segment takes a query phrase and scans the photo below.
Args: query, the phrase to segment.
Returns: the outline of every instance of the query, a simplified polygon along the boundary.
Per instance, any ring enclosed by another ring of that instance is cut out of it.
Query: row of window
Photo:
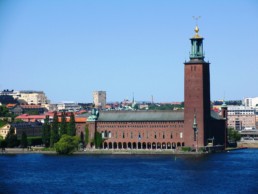
[[[118,124],[123,125],[138,124],[147,124],[145,123],[154,124],[179,124],[183,122],[166,122],[160,121],[158,122],[98,122],[99,125],[103,125],[104,123],[104,125],[108,123],[109,124]]]
[[[150,125],[146,126],[145,124],[145,126],[139,125],[129,125],[131,126],[126,125],[122,126],[118,125],[120,126],[114,125],[102,125],[98,126],[98,129],[105,128],[178,128],[176,127],[181,128],[183,128],[183,125],[177,125],[179,126],[173,125]]]
[[[149,139],[148,138],[154,137],[154,139],[161,138],[165,139],[166,137],[170,137],[168,138],[173,139],[173,132],[171,132],[168,134],[169,133],[164,131],[162,132],[155,132],[157,131],[151,132],[147,131],[146,133],[142,132],[142,133],[140,132],[136,133],[131,131],[126,133],[123,130],[122,132],[120,131],[113,132],[113,134],[112,135],[111,131],[103,131],[101,132],[102,138],[112,138],[113,135],[116,138],[132,138],[130,139],[138,138],[139,140],[143,138]],[[183,138],[183,132],[179,132],[180,138]],[[174,132],[175,135],[178,136],[178,135],[179,134]]]

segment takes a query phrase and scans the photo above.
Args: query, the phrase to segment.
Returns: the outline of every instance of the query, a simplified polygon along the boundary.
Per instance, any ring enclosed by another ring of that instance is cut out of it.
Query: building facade
[[[101,109],[105,109],[106,105],[106,91],[94,91],[93,94],[93,101],[95,105],[95,107]]]
[[[20,95],[19,99],[22,100],[26,101],[29,104],[39,105],[44,104],[48,104],[48,101],[46,96],[44,92],[42,91],[35,91],[25,90],[27,91],[23,90],[25,91],[20,91]]]
[[[89,126],[89,134],[91,142],[96,132],[100,133],[104,141],[101,148],[112,149],[174,149],[185,146],[193,148],[197,150],[208,145],[220,145],[226,146],[226,114],[223,118],[211,110],[210,99],[210,80],[209,63],[204,61],[203,40],[198,33],[199,29],[196,27],[194,36],[191,40],[191,47],[190,60],[184,64],[185,73],[184,96],[184,102],[185,104],[184,111],[100,111],[93,109],[92,113],[87,122]]]
[[[68,101],[66,102],[62,102],[57,104],[57,111],[61,111],[74,112],[78,111],[82,108],[79,104],[78,106],[78,103],[70,101],[68,103]]]
[[[0,136],[4,137],[2,138],[5,139],[10,130],[11,125],[9,124],[7,124],[1,127],[0,128]]]
[[[258,97],[253,97],[255,98],[244,98],[243,103],[245,106],[253,108],[256,108],[256,104],[258,108]]]
[[[252,107],[240,106],[228,106],[228,124],[227,122],[228,127],[231,127],[239,131],[249,129],[255,129],[256,127],[256,118],[255,109],[251,108]]]

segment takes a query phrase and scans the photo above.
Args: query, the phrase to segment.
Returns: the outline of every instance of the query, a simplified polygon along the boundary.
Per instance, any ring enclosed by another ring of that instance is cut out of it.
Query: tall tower
[[[195,35],[191,39],[191,45],[190,60],[184,63],[184,126],[184,133],[185,145],[188,146],[201,147],[207,145],[207,139],[211,134],[211,130],[209,129],[210,113],[210,80],[209,63],[204,61],[203,42],[203,38],[198,34],[199,30],[198,25],[195,28]],[[194,121],[198,125],[197,134],[194,128]]]
[[[93,94],[93,101],[95,105],[95,107],[101,109],[105,109],[106,103],[106,91],[94,91]]]

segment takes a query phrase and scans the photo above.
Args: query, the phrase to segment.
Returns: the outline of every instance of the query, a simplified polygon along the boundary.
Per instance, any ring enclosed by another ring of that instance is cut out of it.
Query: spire
[[[190,57],[191,61],[192,59],[196,59],[203,60],[204,59],[203,46],[203,38],[198,34],[199,32],[199,28],[197,24],[194,30],[195,31],[195,35],[190,39],[191,41],[191,48]]]

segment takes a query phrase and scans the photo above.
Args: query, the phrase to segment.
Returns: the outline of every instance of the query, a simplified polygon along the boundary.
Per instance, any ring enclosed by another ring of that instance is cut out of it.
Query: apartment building
[[[237,130],[254,129],[256,128],[256,120],[255,109],[250,107],[244,106],[228,106],[228,127],[231,127]]]

